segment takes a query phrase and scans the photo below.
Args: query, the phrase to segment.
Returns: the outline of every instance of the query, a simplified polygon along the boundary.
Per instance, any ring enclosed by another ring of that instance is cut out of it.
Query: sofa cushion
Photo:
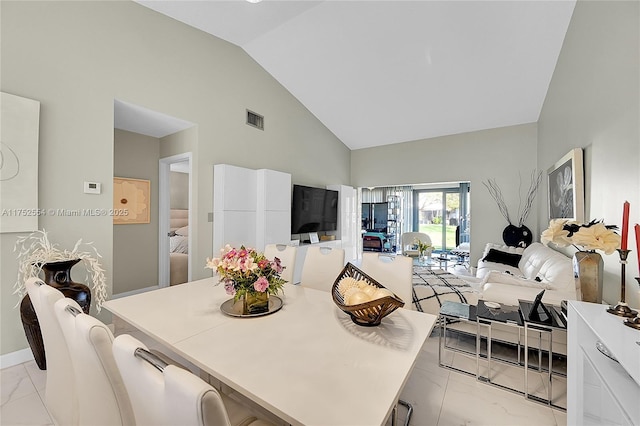
[[[554,252],[541,267],[537,276],[542,282],[548,284],[551,289],[563,291],[575,291],[575,281],[572,264],[571,260],[558,252]]]
[[[513,306],[518,304],[519,300],[533,301],[537,295],[541,290],[540,288],[515,286],[508,284],[490,282],[484,285],[481,297],[484,300],[493,301]],[[575,296],[571,293],[551,290],[548,290],[544,293],[542,301],[549,304],[559,306],[563,300],[575,300]]]
[[[493,283],[507,284],[515,286],[535,288],[539,291],[542,289],[549,289],[551,288],[548,283],[543,282],[536,280],[531,280],[524,277],[518,276],[508,272],[502,272],[495,270],[491,270],[484,278],[482,282],[483,285],[490,282]]]
[[[518,264],[522,257],[521,254],[514,253],[510,253],[495,249],[491,248],[488,253],[483,259],[483,261],[488,262],[500,263],[515,267],[518,267]]]
[[[524,276],[530,279],[535,279],[543,265],[552,254],[558,254],[555,251],[537,242],[534,242],[524,251],[518,266]]]
[[[508,271],[515,275],[522,275],[522,273],[517,266],[512,266],[502,263],[487,261],[484,260],[491,250],[495,250],[506,253],[521,255],[523,254],[524,249],[519,247],[514,247],[492,243],[487,243],[482,256],[478,262],[478,265],[476,273],[476,278],[483,279],[491,270]]]
[[[496,250],[508,253],[520,254],[521,255],[523,254],[525,249],[521,247],[516,247],[493,243],[487,243],[483,253],[482,258],[486,257],[491,250]]]

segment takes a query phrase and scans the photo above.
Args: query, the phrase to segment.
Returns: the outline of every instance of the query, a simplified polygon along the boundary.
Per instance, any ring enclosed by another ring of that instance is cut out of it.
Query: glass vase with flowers
[[[215,271],[219,277],[219,283],[223,283],[227,294],[234,296],[234,303],[242,299],[243,307],[243,314],[247,315],[266,312],[269,310],[269,295],[276,295],[286,282],[280,275],[284,268],[277,257],[272,260],[267,259],[263,253],[259,253],[255,249],[242,246],[238,249],[226,245],[221,251],[220,257],[207,260],[206,267]]]
[[[596,303],[602,303],[604,261],[602,257],[596,250],[600,250],[609,256],[620,247],[621,237],[615,232],[617,225],[606,225],[600,220],[593,220],[587,223],[580,223],[563,219],[554,219],[550,221],[549,228],[542,233],[541,242],[546,245],[553,244],[560,247],[574,246],[578,251],[573,255],[574,274],[576,281],[576,288],[581,292],[581,300]]]
[[[423,264],[425,260],[425,256],[430,256],[430,255],[432,249],[432,245],[430,243],[422,241],[418,238],[414,238],[414,243],[418,251],[419,255],[419,262]]]

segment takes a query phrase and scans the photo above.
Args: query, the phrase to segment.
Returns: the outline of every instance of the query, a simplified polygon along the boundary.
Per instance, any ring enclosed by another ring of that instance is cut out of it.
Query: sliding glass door
[[[413,227],[414,231],[422,232],[430,236],[435,251],[448,251],[454,249],[460,242],[469,242],[469,183],[461,183],[459,187],[414,190],[414,204]]]

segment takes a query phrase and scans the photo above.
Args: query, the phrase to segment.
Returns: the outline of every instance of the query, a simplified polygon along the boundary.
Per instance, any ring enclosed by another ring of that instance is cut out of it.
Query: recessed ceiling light
[[[245,0],[250,3],[255,3],[253,4],[261,2],[263,0]]]

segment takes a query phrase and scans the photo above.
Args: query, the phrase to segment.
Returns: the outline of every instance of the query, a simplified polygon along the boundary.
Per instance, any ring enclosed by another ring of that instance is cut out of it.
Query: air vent
[[[260,130],[264,130],[264,117],[260,115],[249,110],[247,110],[247,124],[253,127],[260,129]]]

